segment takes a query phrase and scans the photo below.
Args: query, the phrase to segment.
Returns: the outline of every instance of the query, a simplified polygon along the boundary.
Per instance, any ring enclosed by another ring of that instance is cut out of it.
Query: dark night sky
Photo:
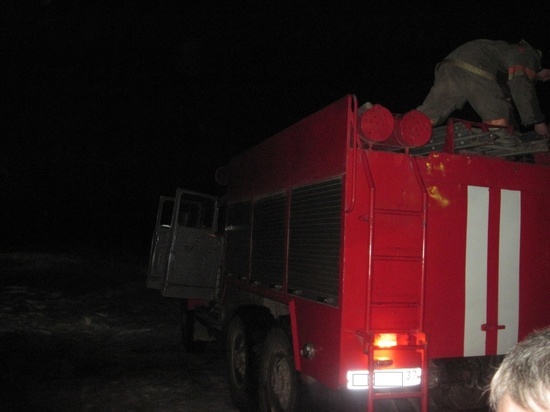
[[[474,9],[432,7],[444,2],[428,2],[395,6],[358,1],[364,6],[300,7],[286,8],[259,3],[253,8],[231,8],[226,5],[204,6],[197,2],[159,2],[38,0],[1,2],[1,123],[0,178],[2,250],[45,246],[62,248],[72,244],[136,248],[146,255],[152,232],[159,195],[171,195],[177,187],[220,194],[224,191],[214,183],[213,173],[233,156],[348,93],[357,94],[360,104],[369,101],[380,103],[399,114],[419,105],[432,84],[433,66],[453,48],[476,37],[516,41],[523,38],[545,51],[550,50],[550,17],[542,11],[530,8],[530,15],[478,6]],[[547,117],[550,89],[545,84],[543,100]]]

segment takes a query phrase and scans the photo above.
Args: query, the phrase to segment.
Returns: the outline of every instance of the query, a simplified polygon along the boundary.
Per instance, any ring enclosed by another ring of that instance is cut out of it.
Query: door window
[[[189,193],[181,193],[177,222],[179,226],[190,228],[205,229],[212,229],[214,225],[216,204],[214,199],[204,197]]]

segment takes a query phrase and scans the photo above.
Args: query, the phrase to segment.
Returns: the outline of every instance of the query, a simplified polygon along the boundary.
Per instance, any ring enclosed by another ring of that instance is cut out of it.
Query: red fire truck
[[[147,285],[160,290],[163,296],[181,299],[183,340],[190,348],[196,324],[204,325],[226,343],[229,387],[235,405],[242,409],[296,411],[306,385],[318,385],[334,395],[324,404],[335,410],[341,393],[362,399],[368,411],[390,399],[404,399],[424,411],[443,405],[463,409],[483,407],[483,389],[500,357],[530,332],[550,324],[550,172],[547,141],[534,136],[456,119],[435,130],[419,111],[396,116],[378,104],[358,106],[356,97],[350,94],[252,148],[218,171],[217,180],[226,184],[227,194],[221,198],[179,189],[174,197],[162,197],[152,244]]]

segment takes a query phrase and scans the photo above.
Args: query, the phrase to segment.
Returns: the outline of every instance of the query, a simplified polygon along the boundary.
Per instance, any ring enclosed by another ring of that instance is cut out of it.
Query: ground
[[[0,396],[1,411],[199,411],[236,411],[232,404],[226,379],[224,355],[216,341],[200,341],[197,353],[189,354],[183,350],[179,320],[179,300],[161,297],[159,291],[146,288],[147,258],[112,252],[106,254],[86,253],[0,253]],[[314,385],[306,391],[310,397],[308,410],[324,410],[365,411],[362,393],[344,402],[341,398]],[[400,406],[390,403],[379,410],[395,412],[418,411],[411,404],[401,402]],[[470,412],[486,412],[485,408],[470,410]],[[441,412],[457,411],[451,409],[437,409]],[[467,390],[459,386],[454,389]]]
[[[206,345],[201,353],[190,355],[182,350],[177,301],[161,297],[158,291],[146,289],[146,260],[125,256],[106,257],[90,254],[11,253],[0,255],[0,400],[3,411],[202,411],[234,411],[226,382],[223,357],[215,345]]]

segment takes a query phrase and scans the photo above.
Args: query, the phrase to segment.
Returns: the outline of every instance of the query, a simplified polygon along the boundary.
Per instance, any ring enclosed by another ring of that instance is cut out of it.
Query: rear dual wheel
[[[289,412],[297,409],[298,391],[298,380],[294,365],[294,361],[290,341],[287,334],[281,328],[273,328],[269,333],[263,347],[260,363],[259,390],[260,410],[272,412]]]

